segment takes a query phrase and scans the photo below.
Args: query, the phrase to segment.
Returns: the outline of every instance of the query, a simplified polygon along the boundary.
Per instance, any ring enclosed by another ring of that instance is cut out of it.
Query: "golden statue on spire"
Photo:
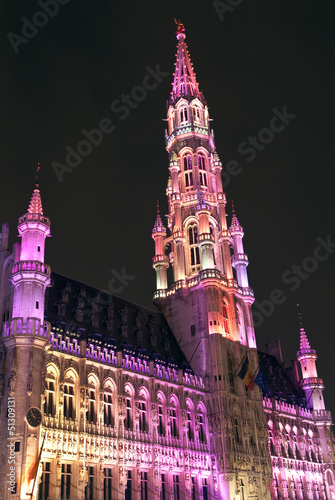
[[[185,29],[183,24],[179,19],[178,21],[175,17],[174,22],[175,22],[177,26],[177,30],[176,34],[180,33],[184,33],[185,31]]]

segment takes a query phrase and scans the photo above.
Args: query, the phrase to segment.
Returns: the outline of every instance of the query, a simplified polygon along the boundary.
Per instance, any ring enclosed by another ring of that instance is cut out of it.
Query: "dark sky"
[[[295,303],[300,303],[305,328],[312,346],[317,350],[319,375],[324,378],[326,403],[335,416],[335,396],[333,388],[335,249],[318,250],[319,240],[335,242],[334,213],[334,98],[334,37],[333,32],[334,2],[253,0],[224,2],[227,7],[221,18],[210,0],[126,2],[65,0],[53,17],[40,15],[41,7],[36,1],[2,2],[2,24],[1,133],[2,151],[0,212],[2,221],[11,223],[11,243],[15,241],[17,217],[26,211],[34,184],[36,162],[41,162],[40,183],[45,214],[51,218],[53,238],[47,241],[46,260],[55,271],[103,289],[120,289],[120,296],[150,307],[156,278],[150,264],[154,249],[151,231],[155,217],[156,199],[160,200],[162,214],[168,213],[165,192],[168,170],[168,161],[164,140],[166,105],[171,86],[176,44],[173,17],[180,18],[186,26],[187,41],[199,83],[208,102],[218,152],[225,168],[232,159],[238,162],[240,173],[226,182],[227,199],[233,198],[239,219],[245,230],[244,245],[249,258],[249,278],[259,304],[279,295],[283,304],[272,306],[256,330],[259,348],[264,348],[265,343],[280,337],[285,361],[290,362],[299,347],[299,330]],[[104,118],[110,119],[115,127],[72,172],[64,173],[60,183],[52,167],[54,161],[65,164],[66,146],[74,148],[85,138],[81,130],[95,129]],[[149,67],[153,70],[158,66],[167,76],[121,121],[122,114],[111,110],[111,103],[141,85]],[[288,123],[270,139],[265,130],[274,116],[284,110],[289,115]],[[248,137],[260,134],[268,143],[254,154],[246,152]],[[113,280],[123,270],[134,278],[123,285]],[[24,26],[28,19],[43,25],[34,31]],[[295,266],[303,266],[309,270],[297,278]],[[318,262],[313,257],[315,251],[323,260]]]

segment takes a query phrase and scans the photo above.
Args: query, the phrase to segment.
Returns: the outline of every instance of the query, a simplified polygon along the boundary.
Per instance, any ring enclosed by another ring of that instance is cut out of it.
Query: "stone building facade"
[[[1,444],[0,497],[4,499],[142,500],[287,499],[329,500],[334,498],[334,443],[331,418],[323,399],[323,383],[316,370],[316,352],[311,348],[302,325],[297,359],[290,371],[283,365],[279,343],[262,353],[257,350],[251,308],[255,295],[249,286],[247,272],[248,258],[243,249],[243,230],[234,211],[228,228],[225,197],[221,179],[222,166],[216,150],[207,104],[197,82],[186,44],[184,28],[180,23],[176,34],[178,41],[174,79],[167,112],[166,148],[169,156],[169,178],[167,188],[169,207],[167,231],[158,212],[152,234],[155,244],[153,264],[156,274],[154,301],[159,312],[142,307],[100,290],[51,272],[44,260],[45,240],[50,234],[50,221],[43,213],[40,188],[36,185],[26,214],[20,217],[18,227],[21,243],[8,250],[9,227],[4,223],[0,237],[0,312],[2,322],[0,348],[0,434]],[[252,373],[260,372],[266,382],[247,386],[239,375],[246,365]]]

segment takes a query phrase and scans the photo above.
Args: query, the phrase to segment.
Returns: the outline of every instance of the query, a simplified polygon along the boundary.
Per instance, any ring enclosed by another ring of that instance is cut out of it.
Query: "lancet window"
[[[198,229],[197,225],[194,223],[188,226],[189,249],[190,253],[190,263],[192,267],[192,271],[196,271],[196,268],[192,266],[196,266],[200,264],[200,254],[198,244]]]
[[[208,186],[206,168],[206,159],[204,154],[203,153],[199,153],[198,155],[198,159],[199,177],[200,185],[203,186],[207,187]]]
[[[192,158],[190,154],[185,154],[183,158],[183,168],[185,175],[185,187],[190,189],[193,185],[193,181],[192,162]]]

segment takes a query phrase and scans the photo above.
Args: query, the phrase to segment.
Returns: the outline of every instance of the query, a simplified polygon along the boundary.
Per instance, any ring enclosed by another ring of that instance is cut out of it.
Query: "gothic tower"
[[[169,176],[167,191],[169,210],[168,219],[169,237],[158,213],[152,235],[155,242],[155,254],[153,261],[156,277],[155,303],[164,314],[177,340],[195,373],[205,378],[208,395],[208,409],[212,435],[211,452],[215,458],[213,477],[216,484],[217,498],[239,498],[266,495],[271,476],[261,394],[257,387],[251,392],[237,376],[243,362],[248,359],[253,373],[257,368],[258,362],[251,308],[254,298],[253,290],[249,286],[247,272],[248,258],[243,249],[243,229],[234,212],[230,228],[227,227],[226,196],[223,190],[221,176],[222,165],[215,148],[214,134],[211,128],[207,103],[199,87],[185,40],[185,29],[179,22],[176,35],[178,41],[174,77],[167,112],[166,148],[169,155]],[[173,273],[172,284],[168,285],[168,272],[169,262]]]
[[[324,387],[323,380],[318,375],[316,364],[317,354],[315,350],[311,348],[307,335],[303,327],[300,316],[300,348],[297,354],[297,359],[300,364],[301,372],[302,377],[300,381],[300,387],[304,390],[307,406],[311,410],[318,429],[322,451],[324,464],[331,464],[334,462],[334,458],[331,446],[332,438],[331,425],[332,427],[330,412],[326,410],[323,394]]]
[[[1,403],[1,415],[7,415],[7,419],[2,419],[1,440],[1,462],[3,466],[0,473],[0,498],[23,499],[30,498],[34,480],[35,465],[41,445],[40,432],[40,412],[44,390],[45,350],[50,340],[50,331],[49,324],[44,322],[45,289],[50,283],[50,267],[44,263],[45,238],[50,235],[50,220],[43,215],[41,198],[38,184],[36,184],[27,213],[19,218],[18,231],[21,238],[20,249],[14,255],[14,261],[11,275],[12,291],[12,309],[9,320],[4,323],[2,335],[2,364],[1,368],[3,389],[3,395]]]

